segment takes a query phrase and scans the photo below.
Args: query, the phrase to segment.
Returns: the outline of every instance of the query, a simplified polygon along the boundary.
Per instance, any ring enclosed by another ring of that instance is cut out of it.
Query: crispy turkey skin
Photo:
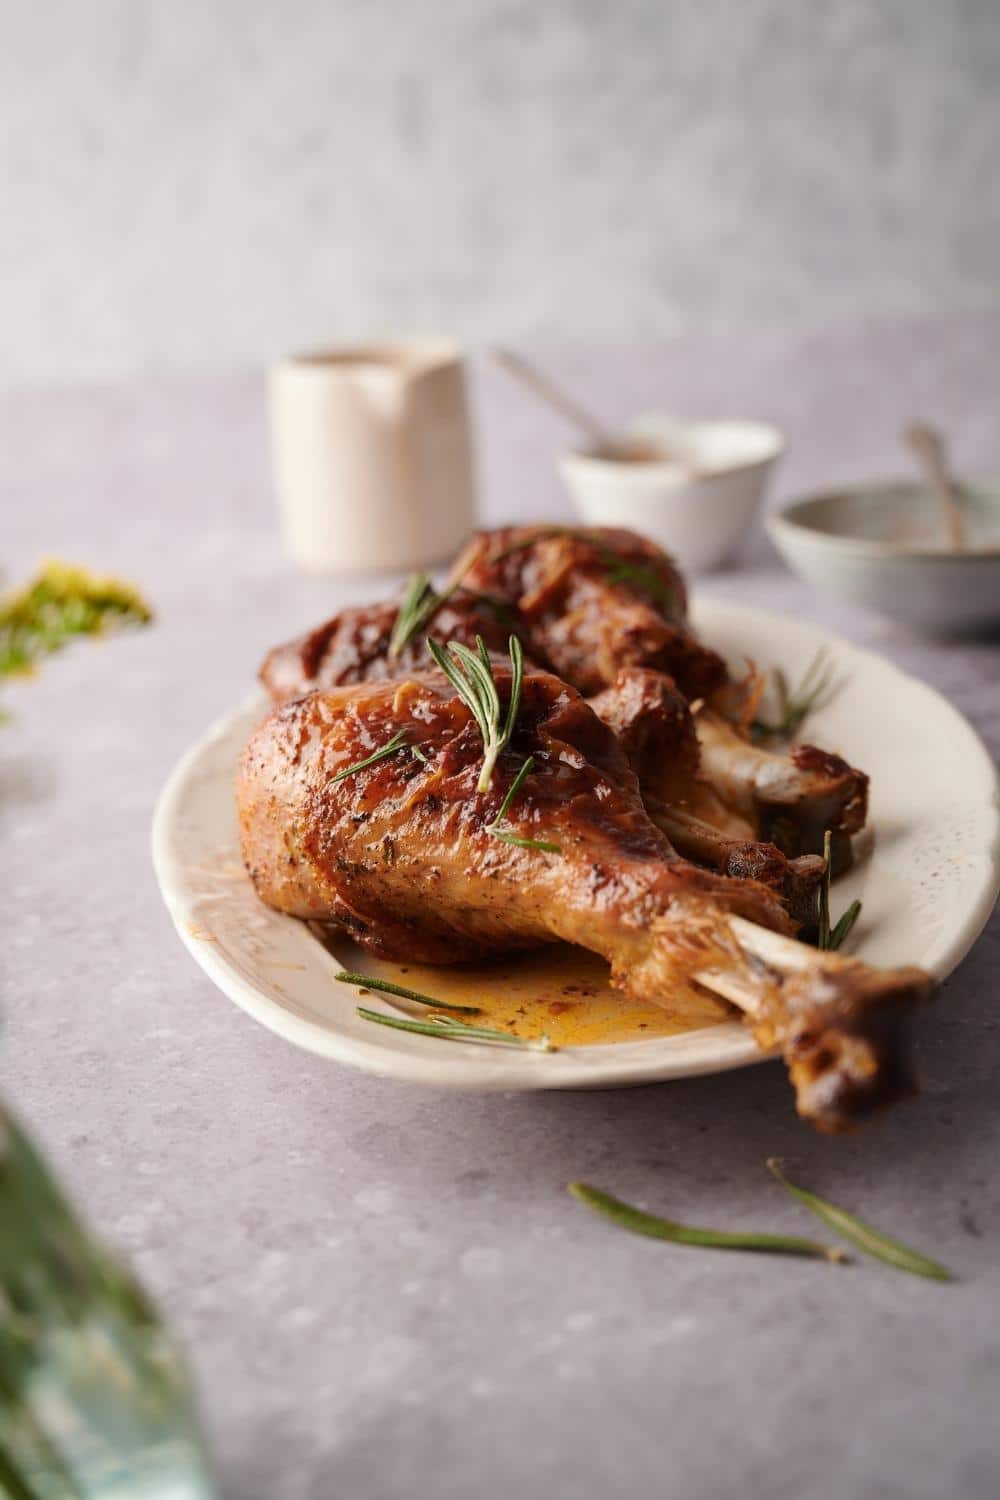
[[[395,657],[389,651],[399,605],[392,600],[371,605],[345,608],[319,627],[271,650],[260,668],[259,677],[274,702],[282,703],[311,691],[364,682],[402,679],[434,666],[426,645],[427,629],[417,632]],[[432,622],[434,637],[444,640],[456,640],[473,647],[478,635],[483,637],[489,649],[505,656],[508,637],[518,623],[505,607],[460,590],[435,611]]]
[[[482,740],[471,715],[443,678],[431,673],[401,682],[363,685],[310,695],[276,710],[255,733],[240,764],[238,790],[244,854],[257,890],[268,903],[297,916],[341,921],[358,941],[387,956],[445,962],[561,939],[588,946],[586,927],[596,913],[608,915],[625,928],[643,927],[673,900],[709,901],[783,932],[791,922],[771,892],[752,882],[731,882],[681,861],[644,812],[636,781],[613,734],[574,691],[549,674],[532,672],[525,679],[517,730],[486,795],[475,792],[483,757]],[[517,771],[529,753],[536,765],[503,823],[503,831],[559,845],[559,855],[506,843],[487,831]],[[373,753],[401,730],[428,761],[420,761],[409,748],[338,781],[337,774]],[[505,694],[510,680],[497,670],[498,687]]]
[[[709,972],[728,983],[761,1045],[782,1049],[795,1080],[800,1109],[826,1129],[839,1129],[906,1090],[908,1076],[899,1044],[898,1015],[927,991],[926,977],[912,969],[877,975],[858,962],[807,950],[802,971],[784,975],[741,947],[732,918],[782,943],[793,925],[772,889],[753,880],[718,875],[682,860],[647,814],[617,738],[572,688],[545,672],[529,672],[514,737],[484,795],[475,791],[484,753],[479,729],[443,677],[433,674],[308,694],[277,709],[256,729],[239,764],[237,796],[244,859],[259,895],[272,907],[299,917],[338,923],[370,950],[389,958],[447,964],[562,939],[596,952],[610,962],[613,983],[637,997],[665,1002]],[[498,831],[558,846],[556,852],[504,842],[492,829],[506,792],[528,754],[535,762]],[[407,743],[371,766],[352,770],[402,731]],[[509,693],[509,676],[496,672],[501,699]]]
[[[686,623],[687,596],[683,578],[675,564],[661,549],[629,530],[610,528],[557,528],[537,526],[509,528],[476,534],[461,552],[450,575],[452,581],[506,602],[521,617],[525,650],[585,694],[594,694],[612,682],[622,666],[645,666],[670,673],[689,697],[705,696],[725,681],[726,668],[722,658],[698,641]]]
[[[703,796],[689,812],[732,836],[774,844],[788,857],[821,853],[825,828],[834,834],[834,866],[839,870],[851,862],[850,837],[865,823],[868,779],[841,759],[804,744],[780,755],[751,744],[729,715],[744,695],[717,654],[702,644],[686,622],[686,586],[671,559],[653,544],[625,529],[533,526],[476,533],[452,568],[447,597],[400,653],[393,657],[389,645],[399,606],[391,602],[345,609],[316,629],[269,652],[259,674],[274,701],[281,702],[318,688],[407,676],[431,665],[425,638],[456,639],[471,647],[480,634],[491,651],[503,655],[508,634],[517,633],[528,657],[590,696],[612,688],[624,670],[661,672],[686,701],[708,699],[717,709],[699,714],[697,728]]]

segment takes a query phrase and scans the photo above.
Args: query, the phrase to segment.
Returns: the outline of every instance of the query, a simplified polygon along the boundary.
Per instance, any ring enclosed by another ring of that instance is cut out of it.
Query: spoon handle
[[[923,470],[927,481],[942,501],[949,543],[953,551],[964,551],[968,547],[959,489],[948,468],[946,446],[943,436],[927,423],[914,423],[905,430],[904,438]]]
[[[600,448],[611,450],[618,446],[617,439],[596,417],[549,377],[519,355],[507,349],[497,348],[492,351],[492,360],[508,374],[529,388],[581,430]]]

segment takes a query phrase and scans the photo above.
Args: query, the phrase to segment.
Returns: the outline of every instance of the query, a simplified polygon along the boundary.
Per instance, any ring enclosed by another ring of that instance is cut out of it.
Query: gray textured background
[[[819,324],[850,315],[996,307],[1000,288],[1000,108],[1000,11],[993,0],[841,0],[828,8],[769,0],[554,2],[543,0],[302,0],[290,7],[259,1],[48,0],[28,6],[1,0],[0,129],[0,381],[7,384],[258,362],[299,343],[377,332],[440,329],[468,339],[656,336],[739,325]]]
[[[147,842],[152,804],[174,760],[247,690],[263,651],[346,600],[379,596],[385,581],[302,578],[279,554],[265,459],[263,380],[250,375],[139,382],[109,389],[8,394],[0,399],[0,512],[12,578],[52,546],[140,580],[158,609],[155,629],[69,654],[3,694],[15,717],[0,735],[0,964],[3,1085],[96,1225],[133,1263],[191,1352],[225,1500],[922,1500],[996,1500],[1000,1492],[1000,1088],[1000,913],[917,1026],[923,1094],[856,1138],[821,1138],[795,1119],[779,1066],[641,1089],[553,1095],[470,1096],[377,1080],[295,1050],[231,1006],[181,948],[155,887]],[[612,411],[643,408],[651,396],[738,411],[756,390],[791,440],[777,495],[893,469],[900,422],[934,398],[963,464],[1000,470],[1000,316],[843,327],[820,335],[738,335],[600,355],[545,350],[554,370]],[[579,1176],[690,1223],[807,1233],[817,1228],[766,1177],[766,1155],[785,1155],[803,1181],[954,1266],[960,1281],[944,1288],[865,1262],[847,1269],[699,1252],[635,1239],[589,1217],[564,1191]],[[995,643],[935,644],[836,604],[771,564],[704,580],[713,597],[780,610],[843,631],[940,688],[1000,753],[1000,651]],[[492,369],[473,369],[487,520],[568,516],[549,462],[560,424]]]

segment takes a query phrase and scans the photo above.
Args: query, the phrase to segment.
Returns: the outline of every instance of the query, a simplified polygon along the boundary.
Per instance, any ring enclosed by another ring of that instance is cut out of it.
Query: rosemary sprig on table
[[[810,663],[799,684],[793,689],[789,687],[787,676],[781,668],[774,669],[773,676],[779,702],[779,719],[774,723],[759,719],[754,720],[750,729],[759,738],[790,738],[796,734],[808,716],[830,702],[837,689],[835,671],[825,647],[820,647]]]
[[[536,1039],[523,1038],[499,1029],[468,1024],[452,1017],[440,1016],[419,1020],[389,1015],[360,1005],[355,1012],[358,1016],[371,1022],[414,1033],[453,1041],[512,1046],[539,1052],[557,1051],[546,1035]]]
[[[575,1182],[568,1185],[569,1192],[588,1207],[629,1231],[666,1241],[709,1248],[753,1250],[821,1257],[831,1261],[847,1261],[846,1252],[811,1240],[783,1235],[718,1231],[688,1226],[647,1213],[585,1183]],[[950,1281],[954,1276],[945,1266],[889,1237],[852,1213],[788,1180],[778,1159],[769,1158],[766,1166],[776,1180],[794,1197],[836,1233],[867,1254],[899,1270],[937,1281]]]
[[[829,829],[824,832],[824,848],[825,869],[820,889],[817,947],[822,950],[836,950],[840,947],[852,930],[862,909],[861,899],[855,899],[831,929],[830,902],[832,851],[832,835]]]
[[[470,1014],[482,1014],[479,1007],[451,1003],[433,998],[393,982],[361,973],[341,971],[334,975],[335,980],[405,999],[413,1003],[432,1008],[438,1008]]]
[[[63,649],[73,637],[99,635],[111,629],[148,623],[153,617],[149,606],[134,588],[114,578],[96,576],[83,568],[50,560],[26,588],[0,601],[0,677],[32,672],[40,658]]]
[[[846,1260],[844,1252],[810,1239],[769,1233],[720,1231],[684,1225],[640,1210],[603,1191],[583,1182],[573,1182],[568,1185],[568,1191],[584,1205],[631,1232],[662,1240],[705,1248],[758,1251],[821,1258],[834,1262]]]
[[[768,1169],[778,1182],[801,1203],[831,1228],[867,1254],[903,1271],[937,1281],[949,1281],[953,1279],[952,1273],[943,1265],[887,1236],[855,1215],[812,1192],[791,1182],[784,1173],[779,1159],[771,1158],[767,1161]]]
[[[457,585],[453,585],[440,593],[435,590],[429,576],[423,573],[414,573],[409,580],[391,633],[388,651],[389,661],[395,661],[411,639],[428,624],[434,613],[454,592]]]
[[[561,846],[552,842],[522,837],[498,827],[503,821],[522,784],[533,768],[534,758],[529,756],[520,768],[505,796],[495,819],[487,826],[486,831],[499,840],[518,847],[554,853],[561,853]]]
[[[501,725],[501,704],[488,652],[482,637],[476,636],[476,653],[457,641],[450,641],[445,649],[429,638],[428,647],[434,660],[473,715],[483,739],[484,759],[476,790],[482,793],[489,789],[496,761],[511,739],[519,711],[523,679],[523,652],[518,636],[512,635],[508,641],[512,672],[510,695],[506,717]]]

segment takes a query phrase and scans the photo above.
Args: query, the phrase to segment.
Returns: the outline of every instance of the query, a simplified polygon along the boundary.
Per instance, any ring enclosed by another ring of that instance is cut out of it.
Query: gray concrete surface
[[[177,941],[154,886],[147,845],[151,805],[175,757],[244,691],[265,646],[365,588],[298,579],[278,555],[264,459],[262,381],[252,377],[152,383],[0,399],[0,493],[4,566],[17,578],[46,550],[112,567],[142,582],[160,611],[155,630],[63,658],[6,698],[16,717],[0,734],[0,964],[3,974],[3,1088],[44,1142],[94,1223],[132,1259],[190,1349],[227,1500],[383,1500],[660,1495],[705,1500],[993,1500],[1000,1486],[998,1094],[1000,923],[996,920],[919,1025],[924,1094],[854,1140],[823,1141],[795,1120],[779,1066],[633,1091],[522,1097],[456,1096],[379,1082],[298,1052],[251,1022],[212,987]],[[836,334],[704,341],[553,357],[554,365],[612,408],[662,399],[720,410],[766,410],[785,425],[793,446],[778,491],[896,468],[895,426],[935,402],[953,428],[960,462],[1000,470],[1000,319],[847,328]],[[661,1246],[613,1231],[567,1198],[564,1183],[581,1176],[689,1221],[804,1230],[810,1225],[765,1176],[764,1158],[782,1153],[810,1183],[954,1265],[960,1282],[938,1287],[865,1263],[848,1270]],[[754,568],[705,579],[705,590],[827,622],[936,684],[1000,748],[1000,646],[941,647],[829,605],[759,555]],[[491,373],[477,383],[488,517],[566,515],[548,463],[560,429]]]
[[[382,332],[453,331],[465,340],[647,338],[685,331],[827,322],[847,315],[977,309],[999,306],[1000,13],[992,0],[843,0],[826,7],[780,0],[462,0],[302,0],[290,9],[262,0],[92,0],[0,1],[2,128],[0,135],[0,383],[12,385],[127,373],[258,364],[292,347]]]

